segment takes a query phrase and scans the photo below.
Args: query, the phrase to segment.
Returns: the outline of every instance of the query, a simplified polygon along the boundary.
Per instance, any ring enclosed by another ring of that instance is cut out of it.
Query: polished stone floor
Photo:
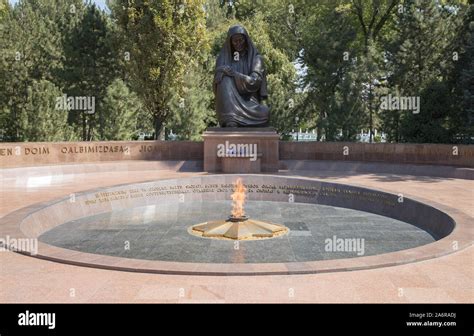
[[[202,238],[191,235],[186,231],[189,226],[203,222],[228,218],[231,205],[229,201],[216,201],[212,202],[194,202],[148,206],[117,212],[111,212],[84,218],[61,225],[43,234],[39,240],[52,245],[83,252],[139,259],[186,262],[239,263],[267,263],[322,260],[358,257],[392,252],[415,247],[433,242],[433,237],[428,233],[412,225],[386,217],[359,211],[322,205],[249,201],[246,205],[246,214],[255,219],[286,225],[290,230],[289,234],[281,237],[251,241],[241,241],[237,246],[234,241]],[[329,246],[328,239],[333,242],[338,239],[348,239],[341,242],[357,242],[358,245],[348,245],[342,250]]]

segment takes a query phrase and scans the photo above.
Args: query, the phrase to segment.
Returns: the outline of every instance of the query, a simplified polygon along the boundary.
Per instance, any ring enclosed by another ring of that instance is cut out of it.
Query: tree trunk
[[[373,99],[372,94],[372,79],[370,75],[369,76],[369,125],[370,129],[369,136],[369,142],[372,143],[373,141],[373,108],[372,103]]]
[[[318,142],[321,141],[322,129],[321,124],[319,121],[317,124],[317,137],[316,139]]]
[[[87,122],[85,113],[82,113],[82,140],[85,141],[87,140],[86,128]]]
[[[104,118],[102,109],[101,109],[99,105],[99,128],[100,140],[104,140]],[[112,140],[116,140],[118,139],[114,139]]]
[[[162,122],[159,118],[155,117],[155,127],[154,140],[159,140],[160,135],[163,123]]]

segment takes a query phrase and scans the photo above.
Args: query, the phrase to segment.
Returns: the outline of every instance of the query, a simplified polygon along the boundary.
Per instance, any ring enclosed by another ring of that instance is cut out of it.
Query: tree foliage
[[[205,14],[202,0],[188,0],[184,1],[170,0],[138,0],[133,2],[126,0],[117,0],[112,2],[112,14],[122,33],[125,37],[126,45],[130,58],[127,68],[132,86],[142,99],[144,106],[153,118],[155,127],[155,139],[159,136],[163,125],[170,116],[169,104],[174,93],[183,88],[186,65],[191,62],[197,62],[200,58],[201,52],[206,49]]]
[[[130,140],[140,132],[140,126],[138,123],[140,113],[142,113],[142,106],[140,100],[136,94],[128,88],[126,84],[120,79],[116,79],[107,87],[105,97],[103,103],[103,112],[104,116],[103,125],[103,140],[115,140],[119,139],[124,140]]]
[[[301,128],[316,129],[320,141],[355,141],[362,130],[369,130],[372,138],[376,129],[385,133],[390,142],[472,143],[474,138],[474,46],[474,9],[466,0],[435,1],[419,0],[108,0],[110,10],[104,11],[84,0],[19,0],[14,6],[7,0],[0,1],[0,141],[113,140],[136,138],[139,132],[152,133],[155,140],[173,131],[177,139],[198,140],[207,127],[216,125],[212,84],[215,60],[231,25],[239,23],[245,26],[264,59],[267,74],[271,123],[285,138],[293,130]],[[95,98],[95,114],[88,114],[79,109],[63,110],[54,105],[55,101],[64,95],[72,97],[83,96]],[[413,97],[420,100],[419,113],[404,109],[385,109],[380,102],[389,95],[393,97]]]

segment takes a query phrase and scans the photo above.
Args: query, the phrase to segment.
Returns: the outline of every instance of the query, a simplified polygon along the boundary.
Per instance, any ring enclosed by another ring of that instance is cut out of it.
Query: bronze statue
[[[214,82],[213,86],[214,90],[218,119],[221,127],[264,127],[268,125],[269,113],[269,108],[261,103],[262,100],[267,98],[267,87],[265,71],[262,57],[258,52],[244,27],[236,25],[229,29],[225,43],[221,50],[216,62]]]

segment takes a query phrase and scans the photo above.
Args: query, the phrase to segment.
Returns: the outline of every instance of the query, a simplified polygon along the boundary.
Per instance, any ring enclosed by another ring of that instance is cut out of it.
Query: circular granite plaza
[[[78,265],[118,270],[170,274],[209,275],[241,275],[302,274],[375,268],[433,258],[454,252],[452,246],[443,239],[463,230],[465,223],[454,219],[446,210],[408,197],[372,189],[312,179],[273,175],[239,174],[226,174],[168,179],[88,190],[43,204],[38,204],[6,217],[18,220],[16,230],[9,233],[17,241],[30,237],[38,240],[38,250],[15,248],[20,252],[45,259]],[[239,179],[244,183],[246,190],[245,214],[249,219],[283,226],[288,231],[271,239],[241,240],[216,240],[190,234],[194,225],[228,218],[235,182]],[[458,240],[462,247],[468,246],[468,240]]]
[[[343,302],[472,302],[472,255],[473,181],[471,169],[442,166],[321,161],[294,161],[286,160],[277,174],[205,174],[197,161],[151,161],[111,162],[6,168],[2,170],[2,202],[0,228],[3,245],[24,239],[37,242],[36,251],[20,250],[0,254],[2,266],[0,299],[4,302]],[[189,228],[195,224],[229,218],[233,184],[239,176],[249,189],[244,211],[248,217],[286,226],[290,232],[279,237],[249,241],[217,240],[190,235]],[[71,288],[81,294],[70,296]]]

